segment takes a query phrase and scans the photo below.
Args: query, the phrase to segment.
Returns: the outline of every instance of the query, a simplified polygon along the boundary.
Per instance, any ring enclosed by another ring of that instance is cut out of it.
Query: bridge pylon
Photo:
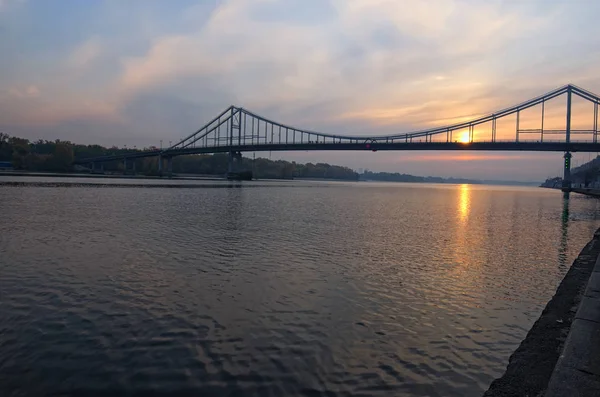
[[[562,189],[565,198],[568,198],[569,193],[571,190],[571,153],[567,150],[564,155],[564,165]],[[571,139],[571,122],[572,100],[572,87],[568,85],[567,90],[567,97],[566,120],[566,125],[565,129],[566,141],[567,145],[570,144]]]

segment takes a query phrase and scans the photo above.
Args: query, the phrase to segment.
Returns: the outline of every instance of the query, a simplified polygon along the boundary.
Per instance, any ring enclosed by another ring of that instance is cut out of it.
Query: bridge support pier
[[[132,162],[132,170],[134,176],[136,173],[136,163],[135,158]]]
[[[124,175],[127,174],[127,158],[124,158],[123,161],[123,173]]]
[[[241,152],[229,151],[228,156],[228,175],[230,175],[238,172],[241,170],[242,158],[242,154]]]
[[[167,174],[170,179],[172,176],[172,157],[167,157]]]
[[[158,158],[158,172],[160,176],[162,176],[163,168],[163,160],[162,155],[159,155]]]
[[[568,195],[571,190],[571,157],[572,157],[571,153],[567,151],[564,155],[564,169],[562,185],[562,191],[564,192],[565,198],[568,198]]]

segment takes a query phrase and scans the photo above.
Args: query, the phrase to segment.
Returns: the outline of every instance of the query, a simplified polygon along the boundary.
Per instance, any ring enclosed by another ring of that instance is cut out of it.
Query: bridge
[[[484,116],[446,126],[396,134],[375,136],[371,135],[350,136],[324,133],[297,128],[268,119],[241,107],[230,106],[201,128],[175,144],[164,149],[130,152],[92,158],[75,159],[74,164],[91,164],[92,169],[98,163],[122,161],[126,170],[128,161],[146,157],[158,157],[159,172],[163,173],[165,160],[167,164],[166,172],[170,175],[172,171],[172,159],[177,156],[225,152],[229,154],[229,172],[233,173],[238,167],[243,152],[270,151],[309,151],[324,150],[329,151],[444,150],[525,151],[552,151],[565,153],[563,188],[570,188],[570,166],[571,152],[600,152],[598,140],[598,111],[600,97],[575,85],[570,84],[529,100]],[[547,102],[559,97],[566,97],[564,108],[564,128],[544,128]],[[592,121],[589,128],[572,128],[572,106],[574,97],[580,98],[589,105],[589,117]],[[539,125],[534,128],[524,128],[520,117],[527,111],[529,115],[534,110],[539,116]],[[515,126],[507,130],[506,125],[498,125],[507,121]]]

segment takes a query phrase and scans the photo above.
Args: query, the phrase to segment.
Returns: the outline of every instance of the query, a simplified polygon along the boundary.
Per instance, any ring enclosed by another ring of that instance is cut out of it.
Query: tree
[[[9,143],[9,138],[10,138],[7,134],[1,133],[0,134],[0,161],[8,161],[12,160],[12,148],[10,144]]]
[[[71,170],[74,159],[74,154],[71,142],[63,142],[57,141],[54,148],[54,151],[50,158],[53,170],[59,172],[66,172]]]

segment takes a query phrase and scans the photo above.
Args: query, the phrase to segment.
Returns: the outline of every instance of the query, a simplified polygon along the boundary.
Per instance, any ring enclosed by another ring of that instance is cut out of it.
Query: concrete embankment
[[[573,188],[572,187],[571,192],[582,194],[594,197],[600,198],[600,191],[599,189],[579,188]]]
[[[596,259],[594,268],[580,302],[563,349],[552,376],[545,397],[580,396],[600,396],[600,256]]]
[[[585,379],[585,374],[578,369],[569,367],[560,375],[552,374],[558,372],[561,365],[571,365],[572,361],[566,355],[580,354],[581,342],[572,348],[572,339],[592,343],[594,347],[591,351],[600,355],[600,327],[597,334],[590,334],[590,327],[583,329],[577,325],[580,306],[587,288],[600,252],[600,229],[597,230],[593,238],[583,249],[560,284],[555,294],[516,351],[511,355],[505,374],[493,382],[483,397],[518,396],[542,397],[547,391],[549,396],[589,396],[600,395],[600,389],[595,390],[597,394],[589,394],[572,392],[578,390],[587,390],[587,382],[600,373],[594,374],[588,362],[586,366],[589,379]],[[596,325],[600,326],[600,304],[590,309],[586,309],[586,317],[590,317],[589,310],[599,315]],[[566,384],[571,386],[570,393],[560,394],[564,390],[557,388]],[[598,297],[600,297],[600,266],[597,275],[599,284]],[[573,333],[589,332],[582,336],[573,336]]]

